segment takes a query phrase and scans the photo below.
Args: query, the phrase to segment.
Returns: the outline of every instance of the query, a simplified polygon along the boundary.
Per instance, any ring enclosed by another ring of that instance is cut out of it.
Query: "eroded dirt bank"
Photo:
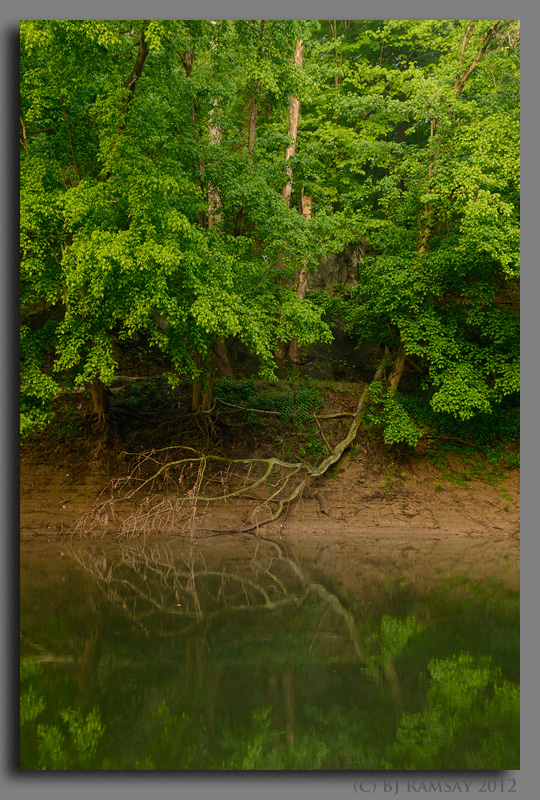
[[[331,475],[326,476],[317,487],[328,504],[332,516],[323,513],[317,497],[312,492],[292,506],[277,522],[260,527],[259,536],[283,544],[292,557],[307,565],[316,579],[318,570],[339,575],[339,591],[345,593],[361,581],[365,586],[404,582],[428,589],[442,578],[464,575],[477,580],[493,579],[519,591],[519,469],[507,471],[504,478],[490,484],[482,479],[470,479],[464,486],[450,480],[423,458],[409,458],[397,468],[358,453],[346,455]],[[21,455],[21,542],[38,542],[42,550],[54,552],[111,480],[104,469],[75,454],[36,452],[28,447]],[[253,506],[242,500],[200,505],[189,535],[204,551],[227,558],[241,555],[250,536],[209,534],[207,529],[230,529],[246,523]],[[114,538],[106,529],[89,531],[88,536],[103,541]],[[186,540],[186,531],[176,536],[168,532],[164,538],[170,542]]]

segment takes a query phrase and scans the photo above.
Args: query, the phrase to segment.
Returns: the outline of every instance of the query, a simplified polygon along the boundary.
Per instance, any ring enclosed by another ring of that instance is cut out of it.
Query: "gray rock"
[[[364,258],[366,244],[366,240],[362,239],[359,243],[350,244],[340,253],[331,253],[321,259],[316,272],[308,274],[307,291],[331,291],[335,285],[341,285],[349,287],[355,286],[358,281],[358,263]]]

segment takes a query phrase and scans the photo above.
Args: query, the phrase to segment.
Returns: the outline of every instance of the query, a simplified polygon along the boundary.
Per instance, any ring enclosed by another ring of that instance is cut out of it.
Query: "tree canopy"
[[[90,386],[97,412],[104,410],[104,392],[114,379],[121,343],[138,338],[166,360],[171,383],[187,376],[200,388],[194,411],[212,380],[218,346],[237,336],[260,361],[262,377],[272,377],[279,343],[296,341],[299,347],[331,339],[331,323],[338,318],[358,340],[387,346],[394,357],[388,384],[395,395],[406,361],[419,371],[433,412],[465,419],[491,412],[519,389],[519,23],[511,20],[367,20],[338,21],[238,20],[34,20],[21,22],[21,309],[22,433],[46,423],[52,399],[62,386]],[[323,256],[362,241],[365,251],[355,287],[320,296],[301,290],[302,278]],[[296,127],[291,127],[293,99],[296,103]]]

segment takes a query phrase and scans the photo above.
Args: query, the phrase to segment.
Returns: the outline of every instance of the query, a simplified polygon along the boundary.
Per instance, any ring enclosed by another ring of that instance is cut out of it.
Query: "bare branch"
[[[462,76],[456,75],[455,87],[456,98],[459,98],[467,81],[482,59],[492,38],[496,35],[503,26],[504,22],[499,19],[492,27],[485,37],[475,57],[470,65]],[[463,53],[464,47],[462,43],[462,55]],[[464,39],[465,47],[467,42]],[[472,27],[472,23],[468,29]]]
[[[312,415],[329,454],[317,467],[298,457],[295,461],[285,461],[279,458],[233,458],[200,452],[186,445],[176,445],[140,454],[132,465],[130,475],[112,482],[110,498],[100,497],[94,506],[75,526],[75,530],[81,532],[90,529],[105,531],[115,524],[117,533],[143,534],[165,530],[171,533],[189,533],[192,537],[202,513],[198,504],[226,501],[241,498],[256,499],[257,505],[251,516],[253,523],[231,529],[201,528],[201,534],[218,535],[255,532],[257,537],[261,527],[277,520],[302,495],[307,485],[321,477],[337,462],[356,437],[370,389],[368,384],[361,393],[355,413],[345,412],[323,415]],[[320,425],[322,419],[336,419],[341,417],[351,417],[345,436],[333,448]],[[265,412],[259,409],[248,409],[220,400],[227,407],[235,410],[278,415],[278,412]],[[130,503],[138,500],[138,505],[120,515],[116,504],[121,501]],[[183,457],[167,461],[167,455],[174,450],[185,451]],[[380,380],[386,360],[385,355],[374,376],[374,381]],[[268,516],[262,520],[256,518],[261,509],[268,509]],[[245,469],[233,474],[232,468],[240,464]],[[178,493],[178,487],[188,485],[192,487]],[[155,492],[157,487],[169,487],[168,492],[159,488],[160,494]],[[228,465],[225,472],[219,466],[223,464]]]
[[[130,30],[130,35],[138,39],[139,47],[136,59],[132,71],[125,84],[126,89],[131,92],[133,92],[137,81],[141,76],[145,61],[148,54],[148,46],[144,35],[144,31],[143,29],[139,35],[132,34]]]
[[[463,38],[460,53],[459,62],[460,67],[463,59],[464,52],[468,43],[469,42],[473,27],[476,21],[477,20],[471,20],[467,28]]]

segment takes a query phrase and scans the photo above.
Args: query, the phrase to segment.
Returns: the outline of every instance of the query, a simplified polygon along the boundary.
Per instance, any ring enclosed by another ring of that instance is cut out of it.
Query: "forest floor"
[[[175,534],[170,528],[163,536],[167,541],[190,538],[224,558],[242,554],[246,540],[255,536],[279,542],[298,558],[306,559],[316,568],[332,570],[332,562],[351,563],[350,575],[340,567],[342,590],[358,582],[375,583],[413,581],[416,586],[428,586],[448,577],[464,575],[476,580],[495,578],[517,592],[519,587],[519,468],[495,470],[469,453],[446,453],[443,460],[426,457],[426,453],[389,454],[380,444],[359,435],[356,443],[314,487],[326,501],[325,512],[313,490],[308,491],[274,522],[263,526],[253,534],[215,534],[216,530],[236,530],[249,521],[254,502],[237,497],[222,502],[200,503],[187,528]],[[89,450],[88,440],[76,435],[57,438],[42,436],[26,443],[21,449],[20,518],[22,542],[36,541],[53,549],[71,533],[100,496],[106,495],[113,479],[122,473],[122,459],[110,450]],[[260,454],[265,444],[258,433],[256,443],[235,434],[235,447],[228,452],[243,458]],[[106,525],[102,528],[89,526],[85,537],[115,538]]]

